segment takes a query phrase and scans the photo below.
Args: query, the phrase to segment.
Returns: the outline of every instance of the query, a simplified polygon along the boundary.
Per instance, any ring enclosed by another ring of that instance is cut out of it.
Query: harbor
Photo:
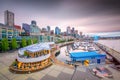
[[[57,78],[58,77],[63,80],[64,80],[68,79],[67,80],[71,79],[71,77],[73,74],[74,72],[73,80],[80,80],[78,79],[85,80],[101,80],[101,78],[98,77],[94,75],[94,72],[91,72],[91,70],[96,68],[97,67],[104,67],[108,69],[109,69],[110,73],[111,71],[112,73],[113,78],[110,78],[110,80],[112,79],[113,80],[119,80],[119,76],[116,76],[119,74],[119,70],[118,72],[117,70],[110,67],[113,63],[114,64],[113,62],[109,64],[107,63],[100,65],[102,64],[96,64],[87,66],[83,64],[79,63],[80,64],[82,65],[77,66],[75,73],[74,70],[74,65],[70,65],[65,62],[66,61],[66,57],[63,57],[62,55],[62,58],[58,59],[59,58],[56,58],[61,56],[58,56],[62,54],[65,54],[63,55],[68,57],[70,56],[66,55],[65,49],[67,49],[67,46],[63,46],[65,47],[61,47],[58,49],[53,51],[55,53],[52,53],[51,58],[52,58],[54,63],[53,64],[53,65],[47,68],[40,71],[34,72],[35,73],[26,74],[23,76],[22,77],[23,79],[27,79],[28,80],[28,78],[32,79],[33,78],[36,80],[40,79],[43,80],[49,79],[53,80],[54,79],[56,80]],[[15,52],[11,52],[11,54],[9,51],[9,54],[10,55],[5,55],[8,54],[8,53],[2,54],[0,57],[1,57],[0,61],[1,59],[0,64],[2,69],[3,68],[3,70],[0,71],[0,73],[3,73],[1,74],[7,77],[3,79],[7,80],[7,78],[15,80],[17,79],[17,80],[21,78],[17,76],[21,76],[20,75],[8,72],[7,70],[9,65],[10,65],[11,61],[14,61],[15,57],[15,55],[17,52],[16,50]],[[103,50],[98,47],[96,47],[98,46],[94,44],[94,46],[97,50],[100,49],[99,51],[105,52]],[[60,53],[59,54],[57,57],[56,56],[55,58],[56,51],[57,53],[60,49]],[[3,56],[5,57],[6,61],[2,61],[2,57],[3,59],[2,55]],[[102,78],[102,79],[103,80],[109,80],[109,78]],[[9,59],[8,61],[8,56],[12,56]],[[6,75],[9,74],[13,75],[14,76]],[[62,73],[63,74],[65,74],[63,75],[67,77],[63,77]],[[77,76],[77,75],[81,75],[82,76]],[[2,64],[3,62],[4,64],[3,66]],[[41,75],[41,76],[38,75],[42,74]],[[53,73],[55,72],[56,74]],[[2,75],[1,77],[3,78]],[[4,66],[4,68],[2,67]],[[71,73],[68,73],[69,72]],[[98,75],[99,77],[99,74]],[[33,76],[30,76],[31,75]],[[34,77],[35,76],[37,77]]]
[[[0,80],[120,80],[120,0],[1,0],[0,3]]]

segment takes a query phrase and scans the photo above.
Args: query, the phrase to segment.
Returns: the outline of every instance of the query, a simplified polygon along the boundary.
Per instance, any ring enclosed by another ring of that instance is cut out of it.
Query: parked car
[[[97,68],[93,68],[93,69],[89,71],[93,72],[91,73],[98,77],[102,78],[106,77],[111,78],[113,78],[112,72],[110,72],[107,68],[103,67],[95,67]]]

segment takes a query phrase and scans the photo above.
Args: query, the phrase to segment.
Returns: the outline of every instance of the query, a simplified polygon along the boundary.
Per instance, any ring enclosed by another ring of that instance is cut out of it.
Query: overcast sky
[[[30,24],[31,20],[36,20],[39,27],[46,27],[48,24],[53,29],[57,26],[61,28],[62,31],[65,31],[67,26],[74,27],[78,30],[84,32],[105,32],[116,31],[120,31],[120,0],[0,0],[0,23],[4,23],[4,12],[5,10],[9,10],[15,13],[15,24],[22,25],[22,23],[26,23]]]

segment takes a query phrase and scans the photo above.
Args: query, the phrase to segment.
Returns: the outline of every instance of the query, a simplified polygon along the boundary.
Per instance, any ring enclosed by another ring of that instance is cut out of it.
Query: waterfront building
[[[41,35],[40,31],[41,31],[39,27],[37,26],[37,22],[33,20],[31,21],[30,30],[30,36],[31,38],[35,38],[39,40],[37,41],[41,41],[39,39],[40,37],[40,33]]]
[[[23,23],[22,25],[22,29],[26,32],[24,33],[29,36],[30,34],[30,25],[26,23]]]
[[[35,35],[36,32],[36,35],[40,34],[40,30],[38,26],[37,26],[35,21],[31,21],[31,25],[27,24],[28,23],[24,23],[23,22],[22,27],[26,33],[28,33],[32,35]]]
[[[1,40],[3,38],[8,38],[13,36],[13,30],[14,32],[13,27],[8,27],[8,26],[1,23],[0,24],[0,36]]]
[[[11,38],[10,39],[15,36],[19,36],[20,30],[21,32],[21,27],[17,25],[14,25],[14,13],[7,10],[4,12],[4,14],[5,24],[0,23],[0,36],[1,40],[3,38],[9,38],[7,39]]]
[[[45,43],[39,43],[35,44],[22,48],[18,50],[18,54],[17,58],[10,67],[9,67],[12,72],[21,73],[28,73],[40,70],[45,68],[53,64],[52,63],[50,56],[51,56],[51,52],[54,50],[55,50],[56,47],[54,46],[54,42],[47,42]]]
[[[31,21],[30,30],[30,35],[39,35],[40,33],[40,29],[37,25],[36,21]]]
[[[16,36],[20,36],[19,35],[21,32],[22,31],[21,26],[15,25],[12,27],[8,27],[8,26],[1,23],[0,24],[0,39],[5,38],[11,38]]]
[[[5,24],[0,23],[0,39],[4,38],[8,38],[9,39],[10,37],[10,41],[13,37],[15,38],[21,36],[23,38],[29,39],[30,38],[34,38],[38,39],[39,42],[46,42],[55,41],[54,34],[54,30],[51,31],[50,28],[50,26],[47,26],[47,30],[46,28],[42,28],[42,30],[37,26],[37,22],[34,20],[31,21],[31,24],[24,23],[22,24],[22,28],[21,30],[21,26],[17,25],[14,25],[14,13],[7,10],[6,10],[4,14],[5,20]],[[60,34],[60,30],[59,28],[59,32]],[[51,33],[52,35],[52,36],[50,35]]]
[[[87,65],[91,64],[105,64],[105,59],[106,55],[104,54],[100,54],[95,51],[87,52],[76,52],[72,51],[74,52],[70,52],[70,56],[73,62],[80,61],[85,65],[89,66]]]
[[[1,38],[6,38],[7,36],[7,28],[4,24],[0,23],[0,38],[3,39]]]
[[[22,31],[21,26],[17,25],[14,25],[14,36],[19,36],[20,35]]]

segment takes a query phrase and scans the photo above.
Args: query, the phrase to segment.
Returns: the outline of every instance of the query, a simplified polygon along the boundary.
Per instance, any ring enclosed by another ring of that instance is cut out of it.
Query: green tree
[[[31,39],[28,39],[27,41],[27,45],[31,45],[32,43]]]
[[[2,51],[7,51],[9,48],[9,44],[7,38],[3,38],[1,42],[1,45]]]
[[[25,38],[22,38],[21,45],[23,47],[25,47],[27,45],[26,40]]]
[[[2,47],[0,42],[0,51],[2,50]],[[1,41],[0,41],[1,42]]]
[[[34,45],[36,43],[39,41],[35,38],[32,40]]]
[[[15,38],[13,38],[11,42],[11,45],[12,49],[16,49],[17,47],[17,43]]]

